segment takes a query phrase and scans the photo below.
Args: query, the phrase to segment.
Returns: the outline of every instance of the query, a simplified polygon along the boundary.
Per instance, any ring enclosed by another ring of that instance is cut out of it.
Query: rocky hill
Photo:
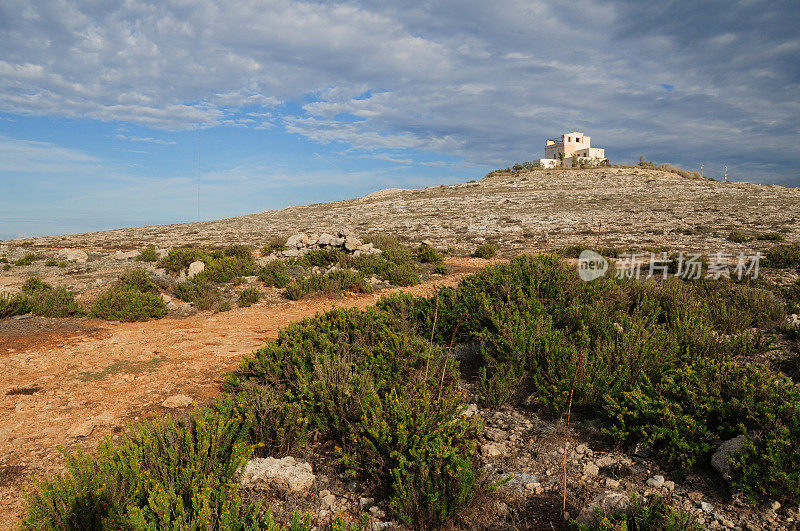
[[[346,228],[360,234],[390,233],[408,242],[428,241],[439,247],[451,246],[458,252],[468,252],[482,242],[497,243],[503,251],[560,248],[570,244],[599,241],[606,246],[665,247],[676,250],[736,250],[736,245],[726,239],[733,229],[748,232],[784,231],[787,240],[800,240],[800,190],[780,186],[725,182],[686,178],[660,169],[625,167],[576,170],[553,170],[490,175],[481,181],[411,190],[387,189],[348,201],[300,206],[213,221],[125,229],[14,241],[18,245],[53,248],[136,249],[152,244],[158,247],[184,246],[220,247],[233,244],[260,245],[274,237],[284,238],[299,231],[318,232]]]

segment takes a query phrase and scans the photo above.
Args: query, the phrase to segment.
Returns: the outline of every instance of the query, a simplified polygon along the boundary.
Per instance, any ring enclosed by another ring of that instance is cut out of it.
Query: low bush
[[[278,260],[273,260],[261,268],[258,273],[258,277],[265,285],[278,288],[285,288],[292,280],[288,267],[284,261]]]
[[[432,271],[434,274],[443,275],[448,275],[450,271],[449,270],[449,269],[446,265],[442,264],[438,264],[433,267]]]
[[[617,530],[640,531],[701,531],[705,528],[697,522],[696,518],[691,514],[668,506],[662,497],[652,493],[643,501],[633,493],[630,506],[627,510],[604,513],[599,510],[596,515],[598,522],[593,525],[586,525],[572,522],[574,528],[583,531],[612,531]]]
[[[157,266],[171,272],[176,273],[188,268],[191,263],[202,258],[202,253],[196,249],[188,248],[177,248],[168,250],[168,254],[159,260]]]
[[[14,263],[15,266],[24,266],[29,265],[36,261],[40,259],[39,255],[35,253],[27,253],[21,258],[17,259]]]
[[[497,249],[496,245],[492,244],[484,244],[477,247],[472,256],[479,258],[488,259],[493,257],[497,254]]]
[[[135,258],[136,261],[149,262],[157,262],[158,258],[156,251],[155,246],[151,245],[144,248]]]
[[[342,464],[350,475],[378,481],[389,494],[390,507],[400,520],[415,528],[433,528],[450,519],[468,504],[482,484],[476,450],[479,424],[460,415],[465,403],[456,386],[458,376],[454,360],[425,339],[408,334],[408,324],[391,310],[372,308],[363,311],[348,309],[335,310],[287,327],[280,333],[279,338],[246,360],[227,380],[226,388],[241,397],[260,388],[260,396],[268,399],[262,410],[279,412],[281,433],[291,433],[296,444],[313,431],[339,445]],[[279,437],[271,427],[265,444],[272,446]]]
[[[800,243],[791,243],[789,244],[779,244],[767,250],[764,261],[764,265],[768,267],[781,268],[800,268]]]
[[[243,257],[239,255],[225,255],[223,250],[222,256],[217,252],[209,258],[205,258],[205,267],[202,272],[196,275],[193,280],[200,282],[209,282],[224,283],[229,282],[238,277],[250,276],[254,276],[258,274],[259,268],[252,257]]]
[[[417,260],[421,263],[442,263],[444,260],[442,255],[434,248],[430,246],[426,245],[422,245],[414,251]]]
[[[90,312],[91,317],[127,322],[136,321],[143,321],[160,318],[167,314],[167,307],[160,295],[158,286],[150,279],[145,270],[137,269],[123,274],[112,286],[95,300]]]
[[[261,294],[258,289],[254,287],[250,287],[243,290],[240,294],[238,300],[238,305],[241,307],[248,307],[255,303],[259,301]]]
[[[28,299],[22,294],[12,294],[0,293],[0,319],[17,315],[25,314],[31,311]]]
[[[330,295],[346,292],[369,293],[373,290],[371,286],[360,273],[348,270],[334,269],[325,274],[316,274],[292,281],[284,290],[284,295],[291,300],[298,300],[313,293],[322,293]]]
[[[786,239],[783,233],[777,232],[766,232],[762,233],[758,233],[752,238],[756,240],[767,241],[782,241]]]
[[[260,504],[246,504],[241,500],[235,474],[252,453],[247,440],[249,423],[227,402],[223,401],[214,409],[204,409],[186,417],[138,424],[123,442],[116,447],[109,439],[101,443],[97,457],[89,457],[80,452],[66,455],[67,473],[38,482],[37,492],[26,497],[26,515],[21,524],[21,529],[279,529],[268,512],[262,513]],[[294,517],[292,530],[310,529],[310,522]]]
[[[233,257],[238,258],[245,261],[253,261],[253,255],[252,251],[248,246],[244,245],[233,245],[226,248],[222,251],[223,256],[228,257]]]
[[[744,243],[750,241],[751,238],[745,233],[741,231],[735,230],[729,234],[727,239],[735,243]]]
[[[270,240],[267,244],[263,246],[260,252],[262,256],[267,256],[275,252],[280,252],[286,250],[285,243],[284,239],[275,238]]]
[[[193,303],[194,307],[200,310],[208,310],[216,308],[223,304],[222,295],[218,288],[211,283],[200,279],[196,278],[192,280],[178,283],[175,290],[176,295],[180,300]]]
[[[75,301],[73,292],[69,291],[62,287],[55,288],[35,277],[31,277],[22,285],[22,290],[27,300],[27,306],[31,312],[37,315],[49,317],[61,317],[80,316],[85,315],[85,310]]]
[[[52,258],[51,258],[47,260],[46,259],[45,266],[50,267],[55,267],[64,268],[68,266],[68,262],[63,260],[56,260]]]

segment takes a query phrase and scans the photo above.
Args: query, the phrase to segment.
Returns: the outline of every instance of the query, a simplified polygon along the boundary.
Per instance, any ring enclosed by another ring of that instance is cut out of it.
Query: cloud
[[[219,126],[282,130],[320,144],[340,143],[356,151],[414,150],[460,158],[470,164],[491,165],[532,159],[542,152],[542,139],[573,129],[584,130],[617,161],[646,156],[687,164],[703,159],[738,167],[756,179],[796,171],[800,164],[795,143],[800,131],[800,63],[796,59],[800,44],[794,23],[800,16],[800,4],[787,0],[769,3],[711,1],[655,3],[626,0],[575,0],[568,11],[551,1],[511,0],[494,3],[469,0],[457,5],[416,0],[394,4],[369,0],[332,3],[280,0],[231,2],[223,6],[209,0],[192,3],[135,1],[105,5],[86,0],[56,3],[10,0],[0,7],[0,111],[9,114],[91,118],[172,130]]]
[[[116,135],[117,139],[129,141],[134,142],[142,142],[158,144],[163,145],[177,145],[177,142],[173,141],[166,141],[166,140],[149,137],[145,137],[133,136],[125,135],[120,133]]]

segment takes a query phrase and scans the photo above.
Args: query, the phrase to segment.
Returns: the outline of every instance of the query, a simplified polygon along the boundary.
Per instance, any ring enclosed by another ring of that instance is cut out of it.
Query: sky
[[[236,1],[140,0],[4,0],[0,4],[0,239],[222,218],[294,205],[346,199],[390,187],[420,187],[479,179],[492,169],[543,157],[544,140],[574,130],[585,132],[613,163],[637,162],[640,156],[690,169],[719,178],[727,165],[729,179],[800,187],[800,3],[793,1],[704,1],[574,0],[567,5],[554,1],[362,2]]]

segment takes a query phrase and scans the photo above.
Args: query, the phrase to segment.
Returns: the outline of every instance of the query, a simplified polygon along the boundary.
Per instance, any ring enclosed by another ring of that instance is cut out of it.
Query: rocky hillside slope
[[[215,221],[136,228],[15,241],[15,244],[49,248],[136,249],[152,244],[161,247],[189,245],[213,248],[235,244],[259,245],[273,237],[284,238],[299,231],[315,232],[346,227],[358,233],[390,233],[412,243],[426,240],[439,247],[453,246],[456,251],[467,252],[486,241],[498,244],[505,251],[560,248],[573,243],[597,242],[599,229],[602,246],[665,247],[676,250],[714,251],[738,249],[727,237],[733,229],[747,232],[782,231],[788,240],[800,240],[800,190],[778,186],[691,179],[658,169],[626,167],[576,170],[554,170],[492,175],[480,181],[414,190],[382,190],[357,199],[331,203],[298,206]]]

